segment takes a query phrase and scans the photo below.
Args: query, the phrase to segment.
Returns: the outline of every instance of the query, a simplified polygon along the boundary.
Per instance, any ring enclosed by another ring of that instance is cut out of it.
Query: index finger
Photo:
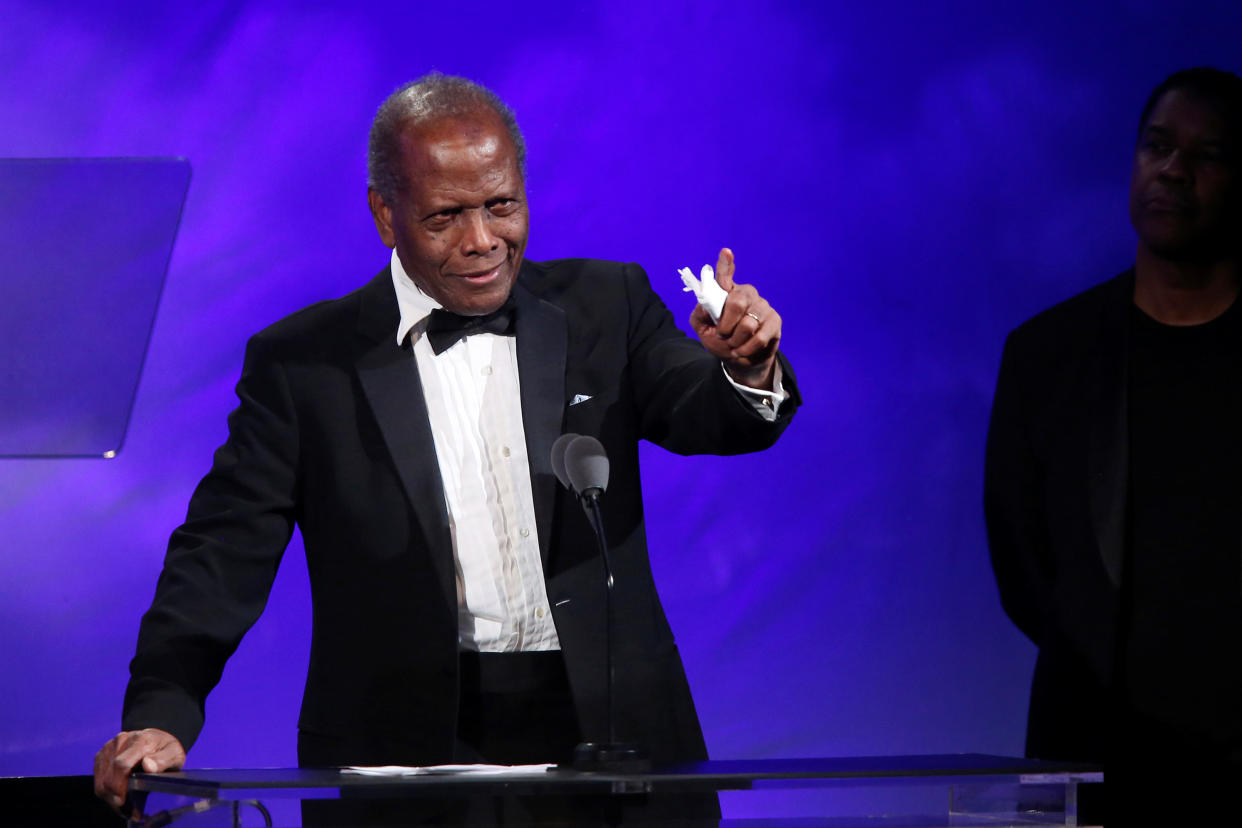
[[[161,746],[159,740],[154,734],[138,731],[133,737],[120,746],[113,759],[115,767],[126,767],[133,770],[143,759],[159,750]]]
[[[103,786],[118,798],[124,798],[130,776],[140,768],[148,772],[156,772],[180,765],[184,758],[180,745],[173,737],[157,732],[140,731],[122,735],[129,737],[118,741],[116,749],[111,756],[104,756]]]
[[[143,740],[142,752],[134,760],[134,765],[148,772],[156,772],[179,769],[185,760],[185,753],[181,744],[173,735],[161,730],[149,729],[141,732],[142,737],[151,737]],[[127,753],[137,746],[131,746]]]
[[[133,766],[141,757],[136,757],[131,761],[124,756],[139,740],[139,734],[134,732],[124,732],[111,739],[95,756],[94,779],[95,794],[106,801],[114,808],[119,808],[125,799],[127,788],[127,782]]]
[[[724,247],[719,254],[715,270],[716,281],[719,286],[726,291],[731,291],[734,286],[734,282],[733,278],[735,271],[735,266],[734,255],[730,248]]]

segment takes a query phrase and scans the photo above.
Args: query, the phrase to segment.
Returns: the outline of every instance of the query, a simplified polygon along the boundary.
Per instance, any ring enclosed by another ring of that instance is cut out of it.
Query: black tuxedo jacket
[[[305,308],[256,335],[249,344],[227,439],[191,500],[186,522],[173,534],[154,600],[143,620],[126,697],[124,728],[161,727],[190,747],[202,726],[204,700],[242,636],[261,613],[280,558],[296,524],[303,534],[313,597],[312,649],[299,726],[319,744],[337,745],[339,764],[423,764],[450,760],[456,721],[458,645],[453,555],[444,498],[416,365],[409,348],[394,343],[399,314],[387,268],[368,284],[345,297]],[[617,736],[646,742],[656,759],[690,759],[706,754],[677,649],[655,590],[647,556],[636,444],[643,437],[677,453],[740,453],[766,448],[783,432],[799,399],[787,364],[784,381],[791,394],[775,423],[766,422],[727,383],[719,363],[679,330],[637,266],[584,260],[523,264],[514,289],[521,402],[546,583],[584,737],[606,735],[603,576],[590,527],[572,495],[558,487],[550,466],[551,443],[564,431],[594,435],[604,443],[611,461],[611,480],[602,508],[616,576]]]
[[[1003,606],[1015,623],[1039,648],[1028,722],[1027,753],[1044,758],[1102,760],[1109,717],[1108,691],[1114,665],[1125,536],[1128,474],[1127,393],[1129,320],[1135,277],[1131,270],[1043,312],[1014,330],[1006,340],[988,433],[985,474],[985,510],[991,556]]]

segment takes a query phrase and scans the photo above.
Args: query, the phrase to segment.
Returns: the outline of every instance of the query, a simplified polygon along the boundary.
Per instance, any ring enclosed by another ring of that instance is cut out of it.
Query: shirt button
[[[527,538],[530,534],[530,530],[526,527],[522,527],[519,531],[520,536],[523,538]]]
[[[541,619],[545,616],[545,611],[542,606],[535,609],[535,614],[537,618]]]
[[[508,458],[511,454],[510,448],[507,446],[503,446],[501,449],[501,456]]]
[[[486,376],[490,376],[493,372],[492,366],[488,365],[489,366],[484,366],[481,370],[482,375]]]

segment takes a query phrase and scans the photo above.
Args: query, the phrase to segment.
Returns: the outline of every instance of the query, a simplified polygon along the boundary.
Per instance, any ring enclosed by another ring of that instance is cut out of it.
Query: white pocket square
[[[569,406],[573,406],[587,401],[593,398],[591,395],[580,394],[576,394],[569,403]]]

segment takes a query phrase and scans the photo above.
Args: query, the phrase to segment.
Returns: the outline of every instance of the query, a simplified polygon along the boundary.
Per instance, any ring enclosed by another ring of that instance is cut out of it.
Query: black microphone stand
[[[651,763],[647,752],[636,743],[618,742],[614,706],[615,667],[612,640],[614,624],[613,596],[614,580],[599,501],[602,490],[598,488],[589,488],[582,493],[580,501],[596,537],[605,573],[605,645],[607,678],[606,687],[606,713],[608,725],[608,742],[582,742],[574,750],[573,768],[582,771],[639,772],[651,769]]]

